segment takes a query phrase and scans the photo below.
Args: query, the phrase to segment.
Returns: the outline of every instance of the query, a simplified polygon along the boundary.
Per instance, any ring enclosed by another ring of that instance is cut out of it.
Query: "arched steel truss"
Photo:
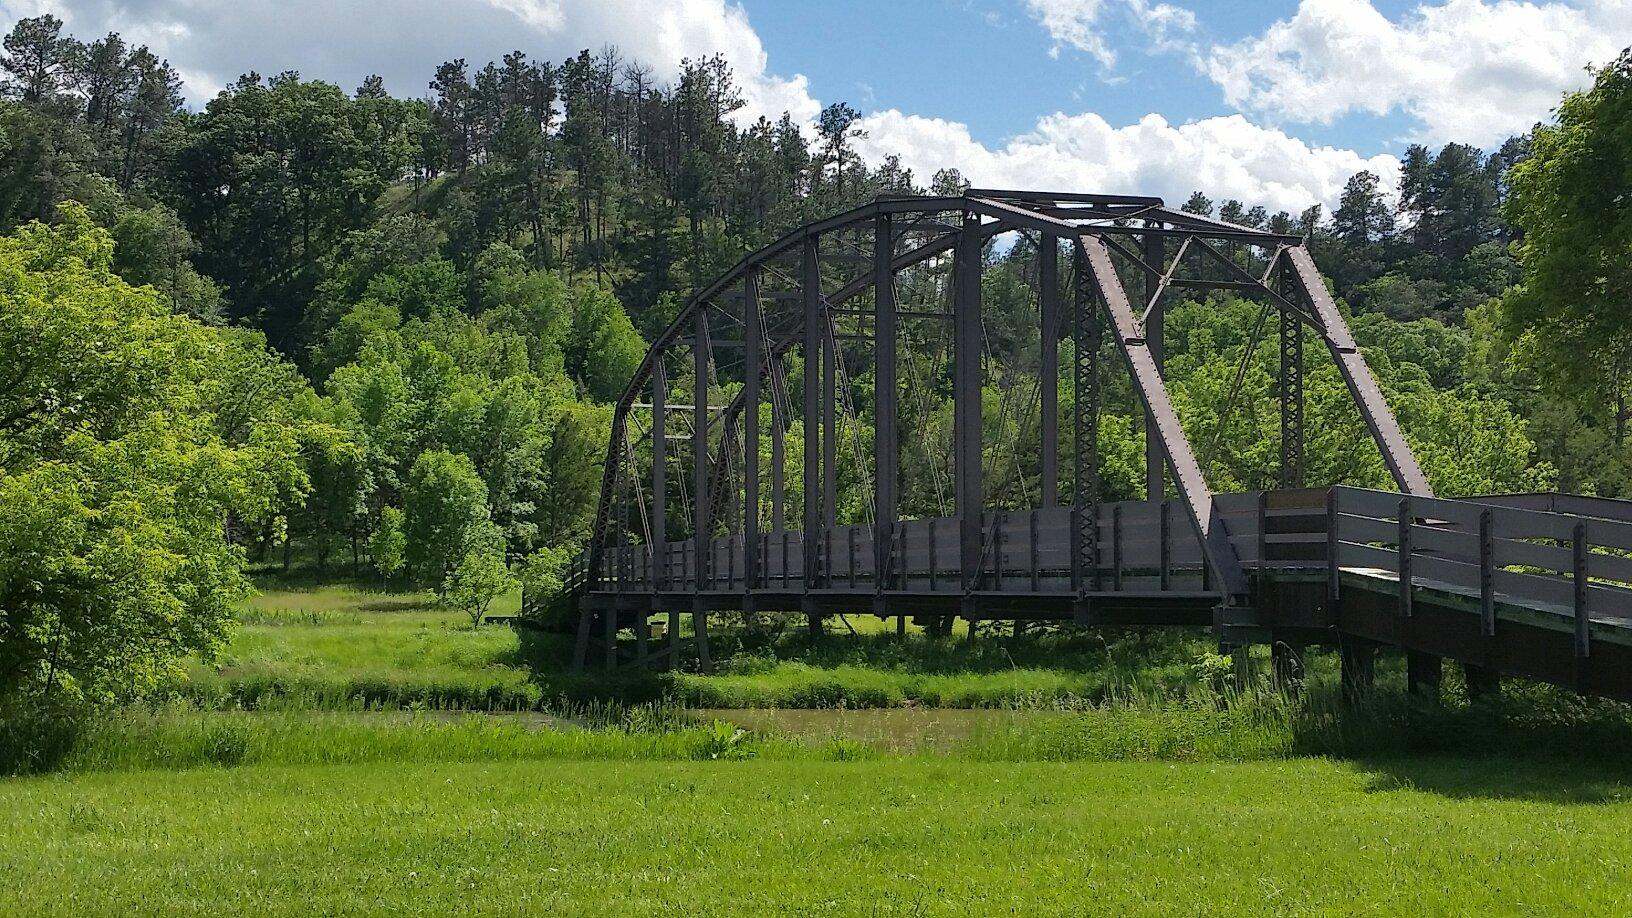
[[[1201,548],[1206,577],[1225,605],[1245,603],[1249,584],[1198,458],[1173,408],[1163,370],[1163,302],[1176,289],[1226,289],[1257,299],[1277,314],[1280,350],[1281,487],[1303,486],[1303,340],[1310,330],[1329,350],[1400,491],[1430,497],[1429,486],[1300,236],[1272,233],[1170,209],[1154,197],[973,190],[958,197],[890,196],[801,228],[754,252],[691,299],[653,344],[617,405],[586,566],[589,589],[608,577],[606,551],[635,532],[631,517],[665,554],[671,487],[690,492],[695,589],[722,527],[740,541],[741,581],[751,595],[772,542],[761,531],[761,411],[767,391],[771,401],[771,530],[786,533],[784,434],[793,413],[782,359],[797,352],[805,361],[802,532],[816,533],[834,524],[838,467],[836,362],[832,318],[841,314],[870,318],[874,378],[871,570],[887,573],[900,544],[898,498],[897,274],[951,257],[952,309],[941,317],[952,324],[953,477],[961,574],[966,592],[978,589],[988,543],[983,503],[981,334],[983,249],[996,236],[1018,230],[1039,243],[1039,333],[1045,342],[1071,335],[1074,444],[1067,507],[1071,514],[1072,587],[1087,594],[1098,576],[1097,439],[1100,343],[1109,335],[1146,410],[1147,494],[1162,502],[1170,483]],[[1044,507],[1054,507],[1059,494],[1058,419],[1058,347],[1044,347],[1042,353],[1040,487]],[[676,418],[690,417],[691,482],[670,482],[668,451]],[[724,404],[710,404],[710,381],[729,353],[741,353],[732,367],[740,388]],[[641,481],[630,423],[638,408],[651,411],[640,442],[651,441],[650,481]],[[818,538],[799,539],[805,592],[820,589]],[[681,352],[690,350],[691,405],[670,405],[671,380],[686,373]],[[1060,244],[1068,245],[1072,283],[1060,285]],[[870,316],[847,305],[871,291]],[[653,563],[652,587],[662,590],[665,572]],[[891,586],[883,575],[873,578],[881,597]],[[1127,279],[1140,289],[1138,302],[1130,301]]]

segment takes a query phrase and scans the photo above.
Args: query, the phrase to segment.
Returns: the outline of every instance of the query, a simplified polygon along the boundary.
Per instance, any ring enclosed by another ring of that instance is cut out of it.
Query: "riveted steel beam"
[[[1109,317],[1117,345],[1128,364],[1138,395],[1155,423],[1152,432],[1162,445],[1176,487],[1202,543],[1210,571],[1226,593],[1236,602],[1244,601],[1250,589],[1224,522],[1213,503],[1212,495],[1179,420],[1139,322],[1129,302],[1104,242],[1088,236],[1078,240],[1091,279]]]

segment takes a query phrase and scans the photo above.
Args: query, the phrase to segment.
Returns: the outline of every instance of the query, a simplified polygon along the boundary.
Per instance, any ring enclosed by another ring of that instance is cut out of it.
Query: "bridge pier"
[[[1465,662],[1462,667],[1469,700],[1474,701],[1494,697],[1500,694],[1501,680],[1500,674],[1493,669]]]
[[[668,620],[667,635],[669,646],[669,651],[666,664],[669,669],[679,669],[680,651],[681,642],[680,637],[681,613],[679,609],[671,607],[667,613]]]
[[[1301,691],[1305,677],[1304,646],[1301,642],[1294,643],[1287,640],[1276,639],[1271,648],[1271,666],[1274,683],[1277,688],[1291,692]]]
[[[1408,690],[1411,695],[1429,699],[1437,699],[1442,681],[1444,659],[1434,654],[1408,650],[1406,654],[1408,685]]]
[[[709,642],[708,629],[708,614],[700,602],[695,602],[692,614],[694,634],[699,663],[700,671],[706,674],[712,672],[712,665]]]
[[[1375,664],[1377,645],[1366,640],[1343,637],[1340,644],[1340,664],[1343,702],[1348,707],[1356,706],[1373,685],[1375,680]]]

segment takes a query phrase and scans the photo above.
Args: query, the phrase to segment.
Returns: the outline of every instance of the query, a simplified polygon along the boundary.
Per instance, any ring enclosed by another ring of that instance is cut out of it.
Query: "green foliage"
[[[1502,299],[1502,320],[1509,337],[1521,342],[1520,355],[1544,368],[1552,392],[1560,398],[1579,396],[1596,407],[1613,403],[1617,446],[1624,440],[1624,409],[1632,357],[1632,324],[1626,308],[1632,297],[1632,228],[1624,217],[1627,197],[1632,191],[1632,137],[1625,126],[1632,121],[1632,51],[1598,72],[1592,88],[1568,96],[1558,110],[1557,123],[1536,129],[1529,158],[1512,167],[1507,215],[1525,234],[1516,249],[1523,267],[1523,283]]]
[[[472,627],[479,626],[495,599],[519,585],[507,568],[501,544],[471,547],[448,573],[439,591],[441,602],[447,607],[458,611],[470,618]]]
[[[420,576],[445,588],[447,576],[468,553],[487,539],[491,525],[487,508],[487,489],[467,456],[433,449],[422,454],[415,460],[404,494],[405,532],[407,539],[406,561]]]
[[[371,561],[377,572],[388,580],[399,572],[405,565],[407,540],[405,529],[405,516],[402,510],[388,506],[381,509],[378,523],[368,543],[368,549]]]
[[[171,313],[153,289],[132,287],[112,272],[112,241],[78,206],[65,206],[55,228],[34,224],[0,240],[0,360],[11,374],[0,401],[0,607],[7,611],[0,633],[0,698],[22,691],[63,691],[94,698],[140,695],[176,671],[182,656],[216,652],[224,640],[231,602],[247,588],[238,570],[241,553],[224,539],[223,520],[267,518],[280,494],[299,496],[308,486],[296,456],[297,431],[263,414],[244,394],[246,387],[275,389],[283,378],[276,363],[255,359],[249,340]]]

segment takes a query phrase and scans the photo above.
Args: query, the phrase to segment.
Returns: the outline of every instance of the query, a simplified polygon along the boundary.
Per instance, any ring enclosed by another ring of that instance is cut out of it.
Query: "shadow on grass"
[[[741,668],[752,669],[756,663],[795,662],[824,670],[847,665],[931,675],[1000,673],[1029,668],[1088,672],[1113,670],[1121,672],[1171,666],[1190,667],[1204,643],[1200,632],[1067,629],[1023,635],[983,634],[974,637],[934,638],[914,634],[903,639],[891,634],[851,635],[837,632],[814,638],[803,630],[765,634],[746,629],[727,630],[717,641],[717,658],[740,661]]]
[[[427,611],[437,608],[423,598],[404,597],[399,599],[386,599],[366,601],[355,604],[357,610],[363,612],[382,612],[386,613]]]
[[[1360,757],[1353,763],[1371,774],[1367,792],[1418,791],[1453,799],[1522,800],[1547,803],[1591,805],[1632,801],[1632,770],[1625,765],[1602,761],[1571,761],[1554,755],[1430,755],[1378,758]]]
[[[315,565],[299,564],[293,566],[286,572],[277,564],[252,565],[246,570],[250,579],[261,591],[291,591],[330,588],[338,588],[389,594],[410,594],[418,591],[417,587],[404,581],[392,580],[388,581],[365,569],[353,573],[348,566],[320,570]]]

